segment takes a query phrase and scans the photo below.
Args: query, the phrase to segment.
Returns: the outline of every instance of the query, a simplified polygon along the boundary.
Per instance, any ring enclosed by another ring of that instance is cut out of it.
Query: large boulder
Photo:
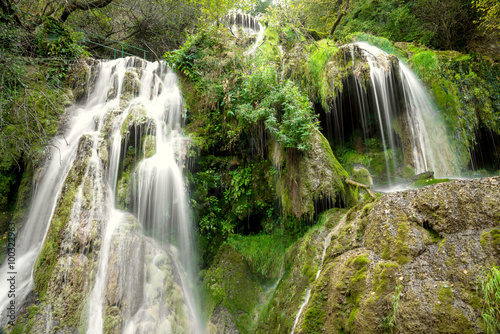
[[[291,150],[284,152],[276,143],[271,151],[276,164],[283,172],[277,186],[278,193],[285,214],[293,214],[298,218],[314,216],[320,206],[317,202],[322,202],[322,208],[353,206],[358,200],[358,193],[356,189],[348,185],[344,181],[348,174],[335,157],[328,141],[319,131],[315,131],[311,137],[309,150],[303,152]]]
[[[284,309],[269,309],[263,332],[279,332],[279,328],[289,328],[291,319],[298,317],[295,333],[383,333],[388,331],[406,333],[483,333],[481,316],[482,298],[476,283],[482,278],[483,268],[500,264],[500,177],[480,179],[453,181],[409,191],[387,194],[368,204],[360,205],[349,212],[334,229],[324,231],[331,233],[331,241],[326,251],[323,269],[317,279],[312,279],[310,300],[300,313],[297,305],[286,321],[278,316]],[[292,289],[284,293],[278,289],[274,297],[289,301],[297,293]],[[291,284],[292,277],[285,275],[279,285],[284,286]],[[277,300],[273,299],[269,305],[277,304]]]

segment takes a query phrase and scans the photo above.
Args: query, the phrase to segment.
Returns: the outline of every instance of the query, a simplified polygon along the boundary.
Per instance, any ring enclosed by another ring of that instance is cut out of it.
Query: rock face
[[[359,204],[340,220],[338,208],[324,213],[322,222],[287,251],[283,276],[277,286],[273,296],[258,315],[258,323],[255,331],[259,333],[274,333],[291,332],[294,320],[298,316],[295,333],[476,333],[483,333],[481,316],[482,300],[477,285],[484,267],[500,264],[500,177],[452,181],[409,191],[387,194],[369,203]],[[261,288],[237,281],[230,289],[253,290],[254,295],[262,294]],[[322,270],[316,279],[325,238],[330,232],[331,240],[326,250]],[[309,286],[311,290],[309,301],[298,315]],[[232,319],[237,313],[230,309],[226,318]],[[235,266],[236,274],[250,275]],[[224,285],[218,285],[222,293],[228,293]],[[241,329],[236,322],[236,329]]]
[[[323,202],[323,207],[330,208],[336,206],[354,205],[357,201],[358,195],[357,190],[345,184],[344,179],[349,175],[336,159],[327,140],[320,132],[316,131],[312,136],[310,149],[304,153],[282,152],[275,144],[273,158],[280,170],[286,167],[286,172],[280,179],[277,189],[281,198],[284,213],[291,213],[300,218],[307,215],[311,216],[315,213],[318,213],[315,207],[318,202]]]
[[[93,90],[96,79],[99,72],[99,62],[91,58],[85,59],[79,59],[75,62],[71,68],[68,73],[67,82],[68,87],[72,90],[75,102],[85,102],[86,99]]]
[[[344,226],[340,226],[338,237],[334,237],[327,251],[328,261],[326,268],[314,283],[310,301],[304,312],[304,316],[297,332],[304,333],[319,331],[326,333],[339,333],[343,332],[370,333],[384,332],[384,326],[390,329],[389,320],[393,316],[396,325],[391,329],[404,333],[480,333],[481,300],[476,291],[476,282],[481,273],[482,267],[499,263],[498,247],[490,236],[500,225],[500,177],[475,180],[450,182],[416,190],[386,195],[357,211],[351,211]],[[396,289],[402,292],[396,313],[391,310],[395,303],[392,298]]]
[[[263,289],[259,283],[248,269],[245,259],[231,247],[227,245],[221,248],[211,267],[206,271],[203,283],[203,287],[205,303],[204,310],[210,321],[207,327],[210,333],[252,333],[253,320],[256,315],[255,308],[259,302]]]

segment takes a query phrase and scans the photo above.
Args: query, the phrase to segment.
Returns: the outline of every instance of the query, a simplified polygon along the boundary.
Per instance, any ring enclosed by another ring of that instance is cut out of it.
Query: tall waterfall
[[[52,332],[56,326],[71,324],[81,332],[93,333],[169,333],[174,332],[203,333],[193,280],[195,263],[187,194],[182,173],[187,140],[182,133],[182,101],[175,74],[164,64],[147,62],[136,58],[99,62],[95,83],[89,87],[88,99],[84,106],[73,108],[71,120],[64,138],[55,138],[53,157],[36,187],[29,215],[18,236],[17,252],[16,303],[19,308],[31,291],[46,288],[44,300],[40,307],[43,318],[41,331]],[[116,195],[124,186],[117,187],[118,179],[123,177],[124,160],[132,157],[134,166],[126,194],[131,200],[125,211],[117,210]],[[0,293],[6,297],[9,286],[5,283],[8,268],[4,265],[1,269]],[[10,300],[1,299],[1,309],[5,310]],[[1,326],[9,320],[6,313],[2,313]],[[44,282],[42,273],[49,273]]]
[[[365,141],[375,137],[380,139],[385,153],[385,161],[388,178],[392,176],[390,171],[396,170],[395,161],[390,155],[401,149],[405,165],[412,167],[416,173],[434,171],[437,176],[453,176],[458,174],[458,163],[438,112],[423,86],[412,71],[402,62],[378,48],[362,41],[345,46],[343,63],[352,74],[343,79],[343,90],[337,92],[333,105],[333,124],[328,124],[329,130],[345,141],[349,131],[359,131]]]

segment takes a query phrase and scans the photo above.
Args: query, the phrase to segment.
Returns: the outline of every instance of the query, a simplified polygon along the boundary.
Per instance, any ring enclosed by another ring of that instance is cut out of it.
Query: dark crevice
[[[435,242],[439,241],[442,237],[439,234],[439,233],[434,230],[431,226],[427,220],[426,219],[423,223],[423,228],[428,231],[430,235]]]
[[[325,195],[320,198],[316,199],[314,202],[314,215],[312,221],[317,221],[318,218],[320,214],[328,210],[335,208],[347,208],[346,201],[342,195],[338,194],[336,197],[332,198],[331,196],[327,196]]]
[[[468,168],[475,171],[483,169],[489,172],[494,172],[500,169],[500,135],[495,133],[492,131],[481,127],[476,132],[477,143],[470,152],[471,158]]]

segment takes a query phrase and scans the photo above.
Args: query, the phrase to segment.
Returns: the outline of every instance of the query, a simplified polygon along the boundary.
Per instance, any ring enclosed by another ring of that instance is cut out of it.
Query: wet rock
[[[212,315],[208,330],[209,334],[235,334],[239,333],[239,332],[231,319],[232,317],[228,310],[224,307],[220,307],[215,310],[213,315]]]
[[[99,71],[99,61],[91,58],[85,59],[78,59],[73,65],[68,72],[67,79],[67,85],[72,91],[74,99],[77,103],[85,102],[85,100],[93,90],[96,79]]]
[[[351,173],[352,179],[354,181],[368,186],[372,186],[373,185],[373,181],[370,173],[366,167],[362,165],[358,164],[355,164]]]
[[[139,75],[140,71],[134,71],[130,70],[125,73],[125,75],[123,81],[121,92],[122,96],[122,99],[126,100],[130,100],[133,97],[138,96],[140,90],[141,84]]]
[[[343,180],[349,175],[336,159],[327,140],[318,130],[312,136],[309,150],[303,153],[290,151],[284,152],[275,144],[272,150],[274,163],[281,169],[286,166],[286,173],[278,185],[277,190],[282,202],[282,206],[285,213],[291,213],[299,218],[319,213],[315,211],[315,204],[320,201],[324,201],[323,210],[334,207],[341,207],[357,203],[358,194],[354,187],[347,186]]]
[[[383,333],[388,331],[406,333],[482,333],[481,320],[482,300],[476,288],[476,283],[481,276],[483,267],[500,264],[500,237],[500,177],[453,181],[416,190],[387,194],[373,202],[359,205],[348,213],[335,229],[326,254],[324,268],[317,280],[312,280],[310,300],[300,316],[295,332],[300,333]],[[272,332],[280,328],[287,328],[289,322],[279,318],[282,308],[269,308],[271,313],[264,319],[265,325],[259,325],[260,332]],[[291,290],[287,293],[274,294],[282,300],[290,300],[297,291]],[[292,277],[285,275],[279,286],[291,284]],[[278,301],[273,299],[270,304],[275,306]]]
[[[416,175],[411,179],[414,181],[418,181],[423,180],[430,179],[434,178],[434,172],[432,171],[428,171]]]

